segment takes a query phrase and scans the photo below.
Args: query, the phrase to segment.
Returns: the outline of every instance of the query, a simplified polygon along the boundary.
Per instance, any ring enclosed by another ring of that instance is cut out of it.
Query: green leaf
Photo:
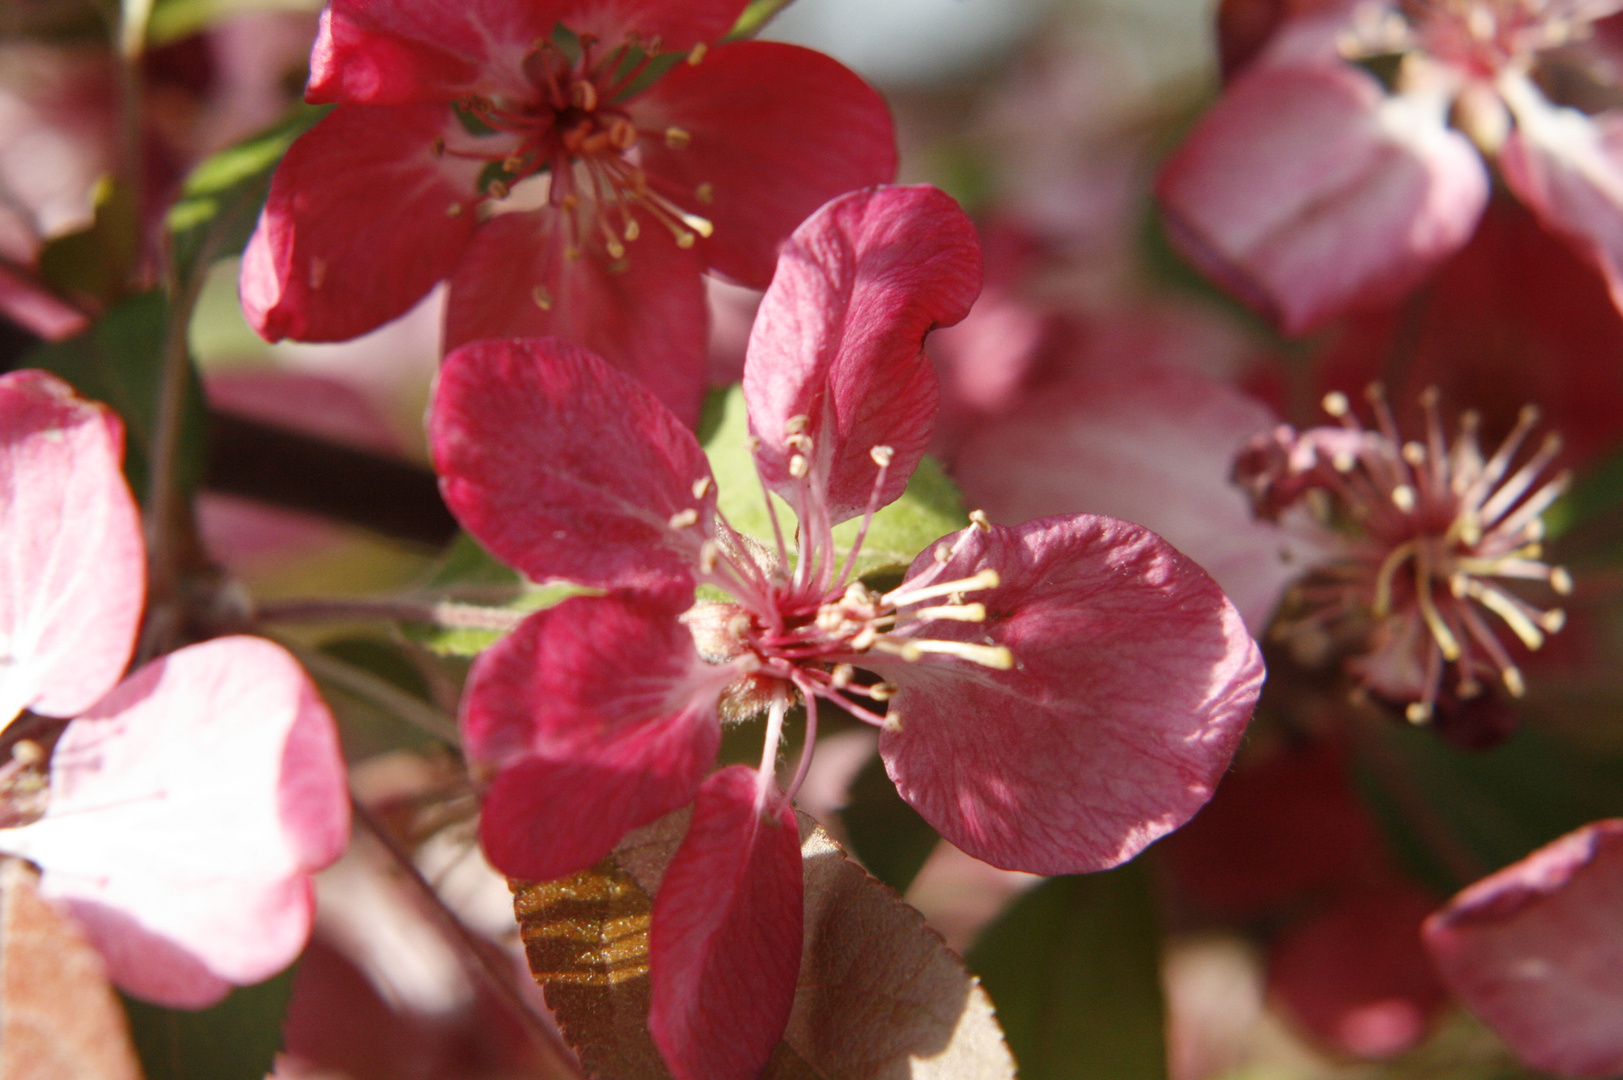
[[[260,984],[235,990],[216,1006],[200,1011],[168,1009],[125,998],[134,1039],[147,1080],[260,1080],[272,1070],[273,1058],[282,1045],[282,1026],[291,993],[294,973],[292,968]]]
[[[875,755],[859,773],[849,789],[849,803],[840,813],[854,853],[871,874],[900,893],[904,893],[936,845],[939,835],[899,794],[884,768],[882,759]]]
[[[772,18],[788,7],[792,0],[752,0],[724,39],[730,41],[751,38],[757,35]]]
[[[82,396],[106,403],[120,414],[126,425],[125,473],[138,497],[147,489],[147,453],[152,442],[164,362],[163,354],[172,308],[161,291],[153,291],[132,296],[110,310],[86,331],[69,340],[40,346],[24,359],[23,366],[48,370],[69,382]],[[183,490],[195,489],[202,475],[207,418],[202,390],[193,372],[183,421],[177,482]]]
[[[1464,751],[1442,741],[1433,732],[1396,722],[1375,727],[1361,749],[1357,778],[1361,789],[1386,831],[1394,849],[1412,872],[1441,893],[1455,892],[1473,877],[1506,866],[1546,843],[1590,821],[1623,813],[1620,763],[1580,753],[1525,724],[1510,739],[1488,751]]]
[[[148,47],[160,46],[202,31],[223,18],[253,11],[317,12],[323,5],[317,0],[156,0],[147,25]]]
[[[1159,974],[1160,936],[1147,874],[1141,861],[1099,874],[1051,879],[1016,901],[1005,914],[982,934],[967,958],[993,1000],[1023,1080],[1162,1080],[1166,1075],[1163,1008]]]
[[[915,472],[902,496],[876,514],[856,563],[860,574],[881,567],[908,566],[921,551],[944,535],[964,527],[967,520],[958,491],[936,462],[926,458]],[[718,487],[718,505],[734,527],[772,546],[774,534],[763,493],[747,443],[748,431],[746,412],[741,388],[735,385],[726,393],[712,437],[704,444]],[[794,516],[782,498],[771,496],[787,543],[793,544]],[[834,528],[835,544],[847,552],[862,523],[855,519]]]
[[[127,293],[132,268],[138,255],[140,222],[131,191],[104,178],[93,193],[95,208],[93,222],[84,229],[53,239],[40,254],[40,273],[45,281],[68,295],[90,298],[100,305],[113,304]]]
[[[187,282],[215,260],[240,252],[247,243],[264,202],[275,168],[292,142],[322,118],[330,107],[300,105],[275,125],[203,161],[188,175],[178,201],[170,208],[167,220],[177,278]]]

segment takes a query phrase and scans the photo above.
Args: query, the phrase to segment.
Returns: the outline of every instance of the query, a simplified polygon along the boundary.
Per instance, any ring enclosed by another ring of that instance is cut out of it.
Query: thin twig
[[[256,609],[257,618],[271,622],[298,623],[393,621],[421,623],[448,629],[485,630],[495,632],[510,632],[531,613],[449,601],[414,600],[399,598],[357,598],[313,597],[260,602]]]
[[[446,714],[376,675],[321,652],[278,637],[278,642],[292,651],[313,676],[366,700],[412,724],[435,738],[455,747],[461,743],[456,725]]]
[[[507,969],[498,966],[489,943],[471,931],[446,904],[432,884],[424,877],[409,854],[352,793],[351,804],[353,816],[385,849],[411,883],[416,887],[477,965],[477,971],[522,1022],[535,1041],[555,1059],[557,1064],[571,1076],[585,1080],[573,1056],[552,1025],[512,983]]]

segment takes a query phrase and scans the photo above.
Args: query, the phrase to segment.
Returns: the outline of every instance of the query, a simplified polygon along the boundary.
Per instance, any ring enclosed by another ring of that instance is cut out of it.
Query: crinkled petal
[[[698,254],[678,247],[668,231],[645,222],[641,237],[626,246],[626,257],[610,265],[594,249],[575,259],[567,258],[563,215],[549,209],[502,214],[478,229],[452,276],[446,319],[445,347],[449,350],[471,341],[493,338],[555,336],[577,342],[647,385],[686,423],[696,423],[706,386],[707,309]]]
[[[935,621],[911,637],[1007,647],[1015,661],[1012,670],[996,670],[970,660],[927,653],[912,663],[871,654],[862,661],[898,685],[880,742],[881,755],[901,794],[947,839],[973,856],[1003,868],[1045,874],[1089,872],[1118,864],[1188,819],[1212,794],[1249,719],[1264,675],[1260,653],[1232,605],[1205,573],[1152,532],[1116,519],[1079,514],[946,537],[914,561],[910,582],[952,582],[991,568],[1001,577],[998,587],[965,594],[986,606],[985,622]],[[945,565],[934,562],[940,544],[955,549]]]
[[[893,180],[897,155],[894,127],[883,99],[857,75],[823,53],[784,43],[748,40],[714,48],[698,65],[680,64],[631,105],[640,129],[660,133],[676,127],[689,137],[679,148],[653,139],[642,144],[643,164],[676,202],[714,223],[714,236],[699,244],[713,268],[752,288],[766,288],[772,278],[780,245],[798,225],[828,200],[847,192]]]
[[[679,608],[656,597],[625,595],[573,598],[530,617],[511,634],[479,656],[470,676],[461,718],[464,749],[472,761],[499,771],[482,804],[481,841],[494,866],[511,876],[548,880],[584,869],[604,857],[626,832],[690,802],[714,762],[721,736],[717,705],[721,692],[739,673],[701,660]]]
[[[1253,68],[1237,79],[1166,166],[1157,187],[1173,238],[1187,258],[1292,333],[1301,333],[1356,306],[1401,296],[1437,263],[1465,243],[1482,211],[1490,188],[1485,170],[1469,140],[1444,125],[1444,100],[1386,95],[1372,76],[1345,63]]]
[[[531,0],[525,4],[506,0],[335,0],[323,11],[305,96],[310,102],[390,105],[451,101],[474,93],[534,96],[535,90],[523,71],[523,61],[536,42],[549,36],[567,4],[562,0]]]
[[[253,328],[268,340],[339,341],[355,337],[405,313],[453,269],[475,227],[474,196],[478,164],[435,152],[435,140],[456,125],[448,107],[426,106],[340,106],[292,144],[276,172],[264,211],[244,254],[239,287],[244,311]]]
[[[1499,157],[1506,184],[1532,209],[1547,228],[1570,239],[1595,263],[1606,279],[1614,304],[1623,310],[1623,110],[1590,117],[1573,108],[1552,106],[1531,85],[1523,83],[1513,99],[1517,123]]]
[[[1228,480],[1237,451],[1275,421],[1269,409],[1236,390],[1194,374],[1130,363],[1119,370],[1097,370],[1028,400],[1007,417],[979,427],[959,451],[953,471],[968,501],[998,520],[1017,521],[1060,513],[1103,513],[1148,527],[1192,558],[1218,581],[1254,632],[1263,630],[1287,584],[1323,555],[1311,536],[1289,533],[1273,522],[1257,521],[1244,494]]]
[[[687,834],[662,879],[651,915],[649,1028],[676,1080],[753,1080],[761,1072],[786,1027],[794,999],[802,944],[803,896],[801,851],[797,821],[791,807],[772,787],[764,797],[776,806],[763,809],[757,796],[757,773],[746,766],[732,766],[709,777],[699,793]]]
[[[701,536],[714,510],[715,488],[707,460],[691,432],[645,388],[577,345],[556,339],[475,342],[454,351],[442,364],[429,419],[430,440],[444,498],[461,523],[494,553],[534,580],[565,579],[589,586],[690,590]],[[698,514],[698,525],[681,525],[690,509]]]
[[[754,458],[766,483],[797,506],[799,483],[791,474],[791,420],[806,417],[805,435],[811,439],[810,482],[834,524],[861,514],[869,502],[878,468],[869,452],[878,445],[891,446],[894,456],[881,497],[882,505],[900,494],[928,444],[938,397],[936,376],[921,347],[927,332],[963,319],[980,288],[980,247],[969,219],[949,196],[929,186],[880,188],[848,194],[827,204],[795,231],[780,257],[777,273],[762,302],[750,339],[743,382],[751,432],[761,441]]]
[[[220,998],[230,986],[259,982],[292,962],[308,936],[313,906],[308,874],[338,858],[348,837],[347,787],[333,720],[296,661],[278,646],[255,637],[225,637],[183,649],[145,666],[67,728],[52,754],[49,809],[39,822],[0,833],[0,848],[41,865],[43,891],[75,911],[108,961],[110,977],[130,993],[164,1004],[198,1008]]]
[[[1463,891],[1424,924],[1424,941],[1449,988],[1488,1024],[1532,1067],[1565,1076],[1606,1077],[1623,1072],[1623,887],[1623,819],[1586,825]]]
[[[0,376],[0,629],[0,729],[25,708],[48,716],[70,716],[93,705],[118,681],[130,659],[144,598],[145,563],[139,515],[121,469],[124,433],[121,421],[109,408],[78,398],[67,384],[41,371],[21,371]]]

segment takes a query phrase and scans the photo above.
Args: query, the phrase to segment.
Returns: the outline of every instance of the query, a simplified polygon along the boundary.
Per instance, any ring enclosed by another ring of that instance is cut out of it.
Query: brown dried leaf
[[[1013,1080],[1015,1067],[984,991],[920,915],[848,858],[811,818],[800,816],[806,894],[804,950],[795,1005],[786,1033],[763,1075],[763,1080]],[[514,885],[515,905],[533,970],[566,1036],[592,1075],[613,1080],[668,1080],[669,1076],[647,1031],[648,985],[647,930],[652,896],[685,831],[688,817],[684,810],[630,834],[613,855],[593,869],[555,883]]]
[[[104,973],[103,961],[74,923],[39,896],[36,873],[22,861],[5,859],[0,860],[0,1080],[140,1080],[141,1074],[130,1037],[126,1016]]]

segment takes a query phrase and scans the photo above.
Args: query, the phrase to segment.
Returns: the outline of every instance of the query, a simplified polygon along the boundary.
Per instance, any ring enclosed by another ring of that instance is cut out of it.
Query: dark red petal
[[[676,1080],[755,1080],[783,1034],[794,999],[802,944],[803,894],[800,840],[794,812],[770,783],[765,799],[779,804],[772,810],[758,807],[756,771],[734,765],[711,776],[700,790],[687,835],[664,875],[652,910],[650,934],[650,1030]]]
[[[658,38],[662,50],[688,50],[700,43],[714,42],[732,29],[748,4],[748,0],[563,0],[558,18],[575,32],[593,34],[610,47],[634,35],[646,43]]]
[[[564,215],[549,208],[537,211],[503,214],[483,225],[470,242],[452,278],[446,318],[445,346],[448,350],[471,341],[490,338],[556,336],[577,342],[645,384],[688,424],[696,423],[705,388],[707,310],[697,253],[677,247],[669,231],[646,224],[640,237],[626,246],[626,257],[610,265],[595,242],[577,259],[567,258]]]
[[[1339,897],[1330,907],[1286,931],[1273,945],[1268,985],[1289,1012],[1313,1037],[1340,1053],[1366,1058],[1386,1058],[1412,1048],[1426,1036],[1448,999],[1420,944],[1419,925],[1434,903],[1431,897],[1399,880],[1370,886]]]
[[[480,839],[494,866],[511,876],[548,880],[584,869],[606,856],[625,833],[689,802],[714,762],[721,735],[716,702],[735,672],[703,662],[676,605],[639,595],[574,598],[536,614],[478,658],[470,675],[461,718],[464,749],[473,762],[499,771],[483,802]]]
[[[1424,924],[1424,941],[1449,988],[1488,1024],[1532,1067],[1565,1076],[1608,1077],[1623,1072],[1623,889],[1623,820],[1606,820],[1583,827],[1468,888]]]
[[[952,198],[929,186],[880,188],[848,194],[827,204],[797,229],[781,254],[777,273],[762,302],[750,340],[743,382],[751,432],[760,439],[755,463],[767,483],[797,506],[799,482],[791,478],[790,420],[806,417],[813,449],[809,456],[811,490],[823,492],[833,524],[862,514],[869,501],[878,469],[869,451],[884,444],[895,452],[880,501],[889,502],[900,494],[928,444],[938,397],[936,376],[922,348],[925,335],[936,326],[950,325],[964,318],[980,287],[980,249],[972,224]]]
[[[0,593],[0,638],[8,655],[0,669],[0,729],[25,708],[49,716],[70,716],[91,706],[114,686],[129,662],[144,601],[145,561],[139,515],[122,472],[124,429],[116,413],[78,397],[69,385],[42,371],[21,371],[0,376],[0,565],[6,567]]]
[[[442,364],[429,417],[430,440],[445,499],[462,524],[495,554],[535,580],[565,579],[589,586],[690,590],[702,529],[715,503],[714,483],[696,497],[695,484],[712,476],[708,462],[691,432],[649,391],[581,347],[556,339],[475,342],[451,353]],[[692,509],[702,516],[698,526],[675,527],[671,520]]]
[[[1315,65],[1254,67],[1234,82],[1165,167],[1157,188],[1173,237],[1186,257],[1291,333],[1301,333],[1356,306],[1401,296],[1435,265],[1467,241],[1488,196],[1488,178],[1474,148],[1462,135],[1446,127],[1440,111],[1418,100],[1386,95],[1372,75],[1335,61]]]
[[[984,623],[933,621],[912,637],[1006,646],[1016,666],[1004,672],[963,659],[928,654],[913,663],[871,654],[862,661],[899,686],[879,747],[898,790],[943,836],[968,853],[1002,868],[1045,874],[1089,872],[1118,864],[1188,819],[1211,796],[1249,719],[1264,675],[1260,653],[1231,604],[1205,573],[1152,532],[1116,519],[1079,514],[944,538],[958,550],[931,579],[921,577],[937,566],[933,546],[916,559],[908,579],[947,582],[993,568],[1002,579],[996,588],[965,593],[965,599],[986,604]]]
[[[255,330],[269,340],[338,341],[355,337],[403,314],[453,269],[477,222],[473,200],[478,163],[434,154],[435,139],[455,123],[448,109],[440,106],[340,106],[292,145],[275,174],[265,209],[244,255],[240,285],[244,313]]]
[[[536,41],[548,37],[565,5],[561,0],[532,0],[526,3],[491,0],[332,0],[322,17],[311,61],[311,73],[305,96],[310,102],[365,104],[445,103],[474,93],[534,96],[537,91],[523,73],[522,62]]]
[[[714,223],[714,237],[699,243],[711,266],[745,285],[764,289],[772,278],[779,247],[795,228],[825,202],[846,192],[893,180],[897,155],[894,128],[884,100],[856,74],[825,55],[786,43],[750,41],[716,47],[697,65],[680,64],[630,106],[640,129],[658,134],[675,127],[692,139],[678,150],[661,139],[646,140],[641,147],[643,165],[677,203]],[[713,197],[697,198],[702,184]]]
[[[51,758],[50,803],[44,819],[7,833],[3,846],[43,867],[42,891],[68,905],[86,926],[118,985],[151,1001],[196,1008],[218,999],[230,986],[259,982],[292,962],[307,939],[314,904],[308,875],[336,859],[348,840],[349,803],[334,723],[298,664],[285,650],[260,638],[221,637],[171,653],[144,667],[66,729]]]

